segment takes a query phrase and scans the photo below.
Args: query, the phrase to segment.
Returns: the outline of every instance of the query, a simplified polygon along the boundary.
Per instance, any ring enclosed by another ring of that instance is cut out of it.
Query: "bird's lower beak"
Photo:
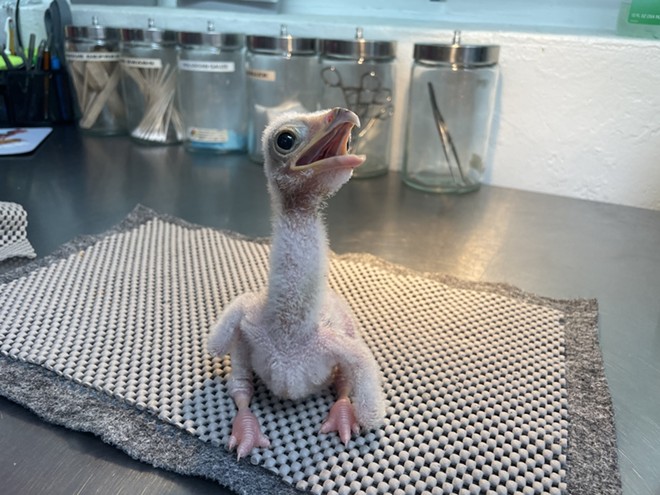
[[[366,156],[349,154],[352,128],[361,125],[356,113],[344,108],[335,108],[320,114],[318,124],[312,132],[316,135],[301,152],[297,161],[291,166],[291,170],[298,171],[313,168],[320,168],[324,170],[343,169],[353,169],[365,162]]]

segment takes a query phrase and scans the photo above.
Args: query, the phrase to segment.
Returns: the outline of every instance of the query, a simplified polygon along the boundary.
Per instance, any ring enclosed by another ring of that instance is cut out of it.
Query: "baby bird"
[[[363,163],[365,157],[349,154],[351,129],[359,124],[358,116],[346,109],[337,108],[306,114],[285,114],[266,127],[263,136],[264,164],[272,210],[272,236],[268,285],[262,292],[242,294],[229,304],[208,336],[208,350],[218,357],[230,352],[232,369],[228,388],[237,407],[229,443],[230,450],[236,448],[239,459],[256,447],[269,447],[269,440],[261,431],[257,418],[248,407],[253,394],[253,371],[262,380],[273,394],[286,399],[301,399],[331,384],[335,386],[337,399],[320,429],[321,433],[337,432],[344,445],[362,428],[371,429],[383,424],[385,407],[378,366],[371,352],[360,336],[357,321],[345,300],[328,286],[328,243],[321,213],[325,201],[338,191],[352,176],[353,169]]]

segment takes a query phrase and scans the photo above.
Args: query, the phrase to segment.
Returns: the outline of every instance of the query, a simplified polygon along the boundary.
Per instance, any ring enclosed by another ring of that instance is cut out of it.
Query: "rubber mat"
[[[208,466],[192,470],[183,459],[173,462],[139,454],[127,440],[108,439],[135,456],[179,472],[208,476],[242,493],[250,493],[250,483],[241,484],[240,470],[248,462],[261,466],[295,488],[319,494],[508,493],[620,493],[611,407],[597,342],[597,303],[589,300],[558,301],[527,294],[509,286],[466,282],[438,275],[417,273],[367,255],[332,256],[328,282],[349,301],[361,324],[363,336],[380,365],[387,402],[386,425],[353,438],[346,448],[336,436],[317,433],[334,399],[330,391],[296,402],[277,400],[258,380],[252,406],[272,447],[254,452],[248,461],[234,462],[238,476],[227,477]],[[215,454],[234,458],[225,451],[235,407],[227,392],[230,357],[212,358],[204,347],[207,333],[225,305],[236,295],[264,287],[267,279],[269,247],[266,242],[189,224],[139,208],[121,227],[100,237],[84,239],[51,258],[8,277],[0,288],[0,350],[5,368],[15,362],[75,384],[115,409],[118,404],[173,427]],[[11,388],[0,376],[0,392],[37,410],[15,385]]]
[[[26,232],[27,226],[27,214],[23,207],[15,203],[7,202],[0,202],[0,262],[6,259],[17,257],[35,258],[36,254],[28,240]]]

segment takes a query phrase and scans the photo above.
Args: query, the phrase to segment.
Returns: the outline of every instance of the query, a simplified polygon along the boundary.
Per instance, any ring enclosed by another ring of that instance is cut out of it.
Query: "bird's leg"
[[[253,448],[258,447],[266,448],[270,446],[269,440],[262,432],[257,417],[250,411],[249,405],[254,392],[252,377],[252,371],[249,366],[249,350],[243,341],[239,339],[232,350],[231,359],[232,371],[229,383],[229,390],[237,408],[237,413],[234,419],[229,444],[229,450],[237,448],[238,459],[249,454]]]
[[[352,434],[358,434],[360,430],[356,417],[354,407],[349,398],[350,386],[348,382],[339,368],[336,372],[334,380],[337,393],[337,400],[331,408],[327,417],[320,430],[321,433],[328,433],[333,431],[337,431],[342,442],[347,446]]]
[[[251,397],[252,393],[241,390],[234,393],[233,398],[238,410],[233,422],[232,431],[229,442],[229,450],[237,449],[237,455],[239,460],[250,453],[253,448],[258,447],[266,448],[270,446],[269,440],[261,431],[257,417],[252,412],[249,407]]]

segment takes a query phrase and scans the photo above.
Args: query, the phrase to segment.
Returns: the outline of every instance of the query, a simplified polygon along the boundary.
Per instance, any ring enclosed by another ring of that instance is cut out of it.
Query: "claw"
[[[254,447],[265,448],[270,446],[269,440],[261,431],[259,423],[255,415],[248,409],[239,409],[233,423],[232,432],[230,437],[228,447],[230,451],[236,448],[238,460],[248,455]]]
[[[337,431],[342,442],[346,446],[350,440],[352,434],[358,434],[360,430],[359,424],[357,422],[353,405],[348,398],[339,398],[331,408],[327,418],[321,427],[320,433],[328,433],[333,431]]]

